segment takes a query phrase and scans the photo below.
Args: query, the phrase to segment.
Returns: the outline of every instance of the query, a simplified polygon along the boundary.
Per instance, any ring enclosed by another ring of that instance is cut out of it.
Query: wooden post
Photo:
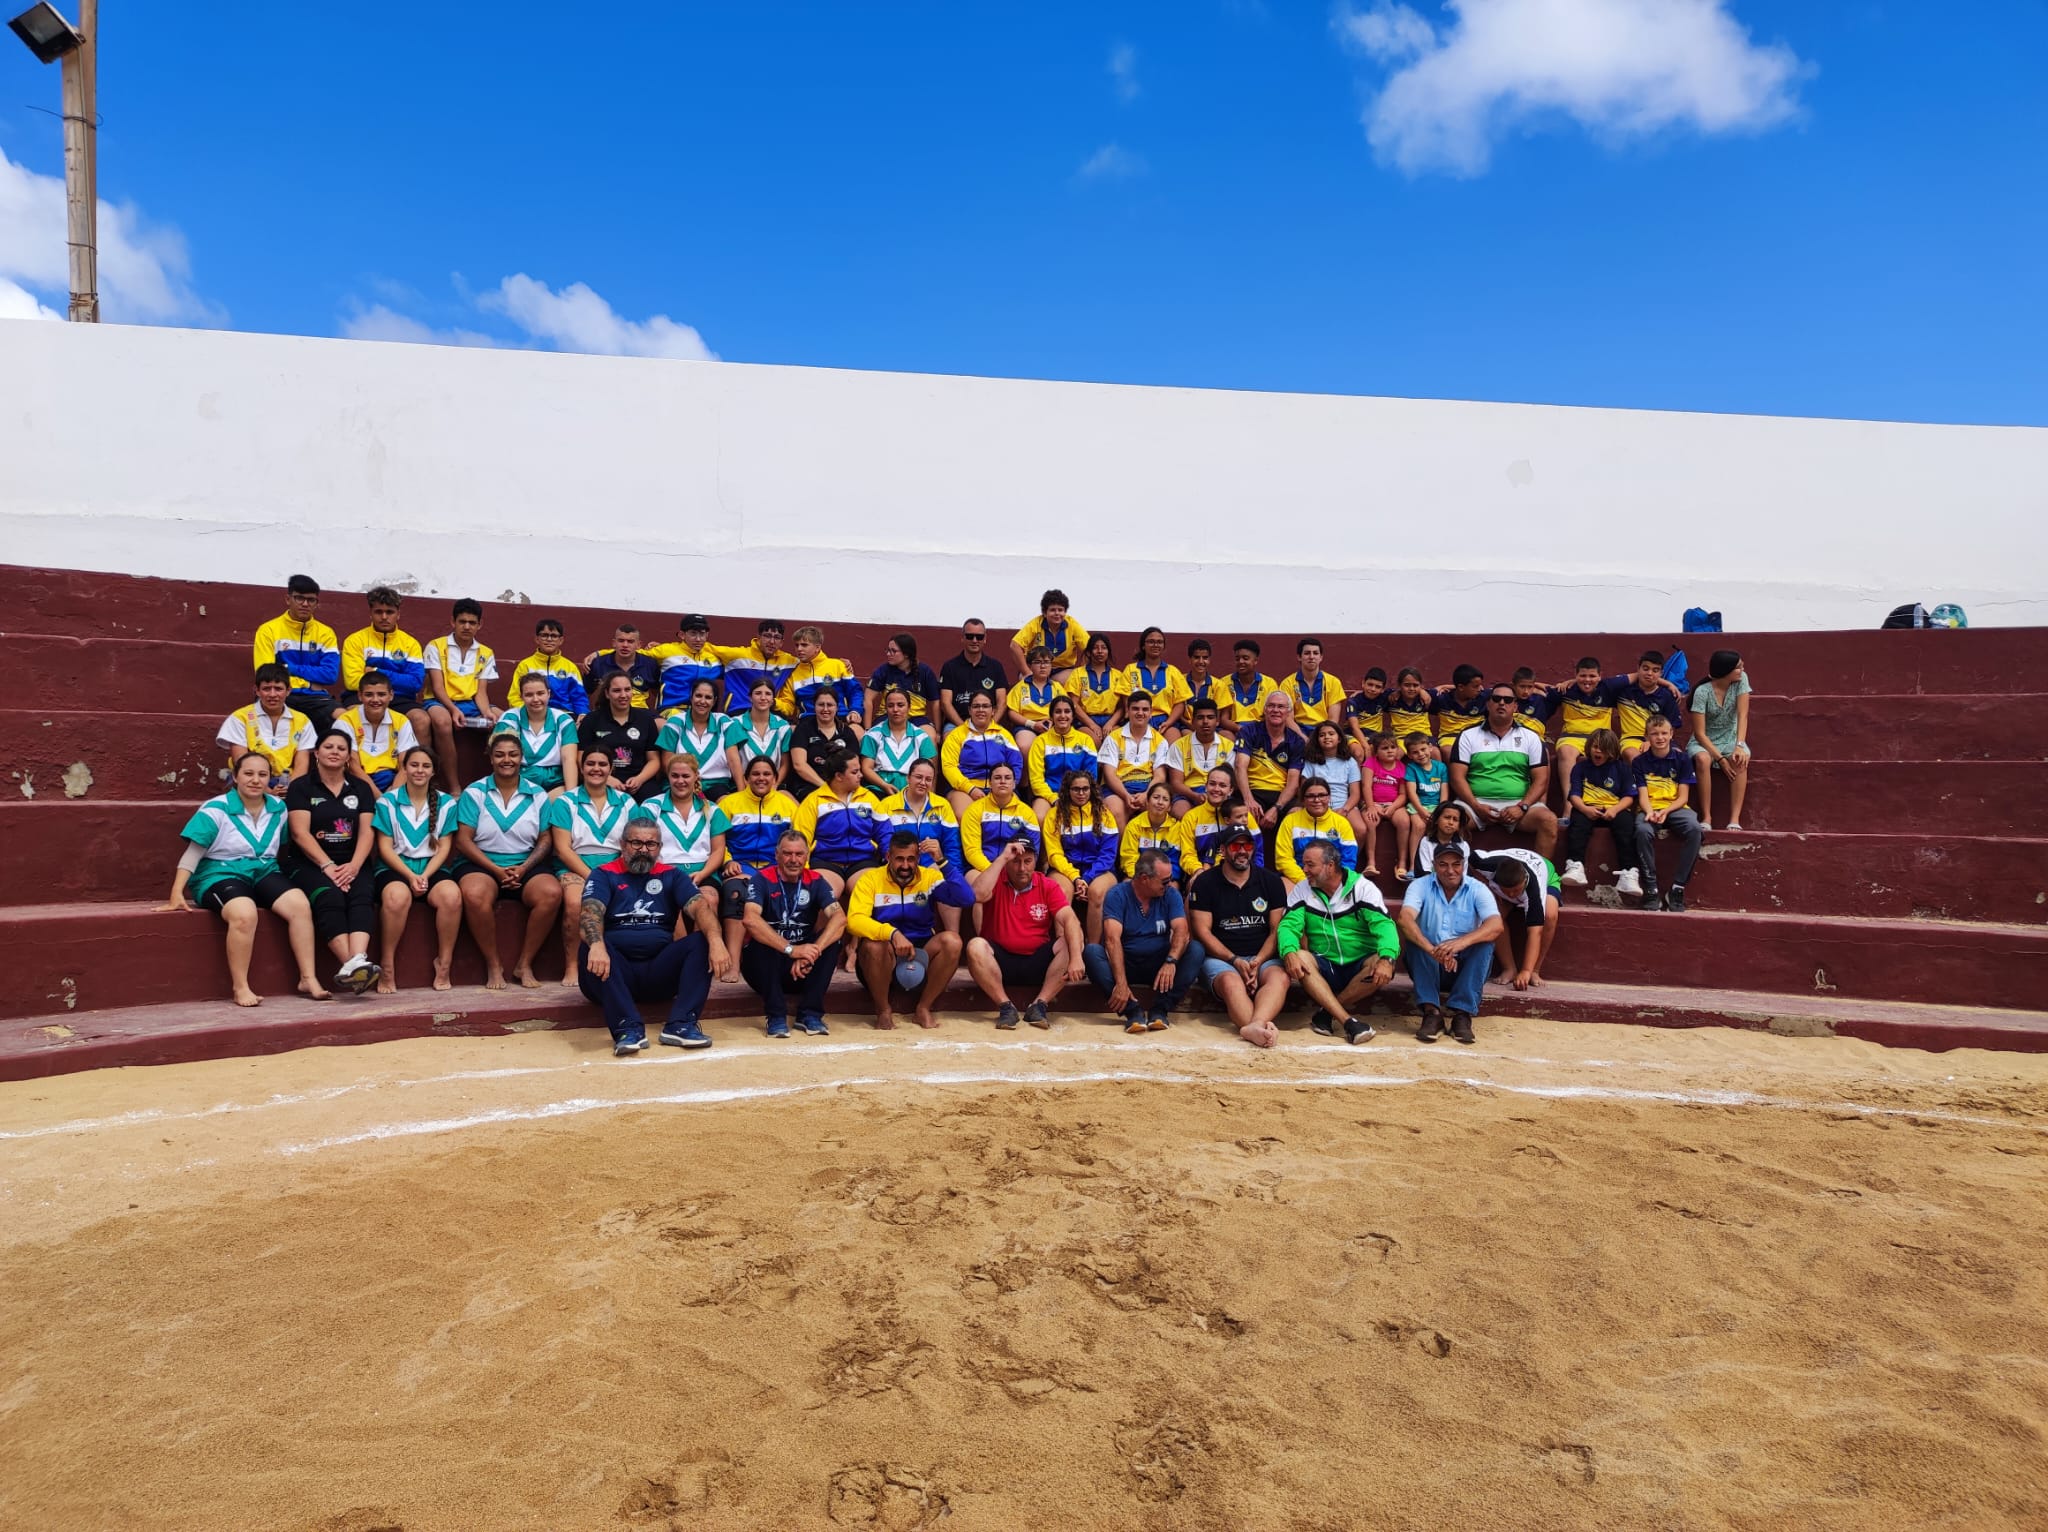
[[[61,60],[64,150],[70,290],[69,319],[74,322],[97,322],[100,318],[96,268],[96,58],[97,0],[82,0],[80,26],[85,40]]]

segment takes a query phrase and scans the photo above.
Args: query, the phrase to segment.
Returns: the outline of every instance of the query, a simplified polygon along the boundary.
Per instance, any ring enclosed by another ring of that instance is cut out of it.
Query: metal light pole
[[[43,63],[60,62],[61,72],[70,293],[69,319],[74,322],[99,322],[96,250],[96,56],[97,0],[81,0],[80,26],[74,27],[46,0],[13,19],[8,25]]]

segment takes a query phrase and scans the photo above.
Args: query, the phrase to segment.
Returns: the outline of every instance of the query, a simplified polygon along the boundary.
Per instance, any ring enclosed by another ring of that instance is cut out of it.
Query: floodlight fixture
[[[38,0],[30,9],[12,18],[8,25],[42,64],[54,63],[81,46],[85,42],[84,34],[63,17],[48,0]]]

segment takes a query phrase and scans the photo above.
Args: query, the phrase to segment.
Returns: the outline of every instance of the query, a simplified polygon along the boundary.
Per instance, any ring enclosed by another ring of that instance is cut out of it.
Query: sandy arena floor
[[[612,1061],[600,1032],[418,1042],[0,1085],[0,1526],[354,1532],[472,1528],[2048,1527],[2048,1057],[1894,1052],[1855,1042],[1491,1020],[1477,1048],[1317,1045],[1300,1029],[1263,1055],[1198,1022],[1143,1041],[1077,1015],[1049,1035],[999,1039],[983,1019],[882,1037],[848,1020],[828,1043],[774,1043],[726,1023],[711,1054]]]

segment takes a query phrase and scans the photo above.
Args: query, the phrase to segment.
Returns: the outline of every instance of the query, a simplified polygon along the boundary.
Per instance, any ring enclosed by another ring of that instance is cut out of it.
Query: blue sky
[[[380,8],[137,5],[107,4],[100,59],[101,194],[117,208],[102,271],[111,316],[299,333],[407,336],[836,366],[1222,387],[1997,423],[2048,424],[2048,90],[2048,4],[1998,0],[1971,7],[1777,0],[1351,0],[1340,6],[1233,0],[997,6],[732,3],[560,8],[516,4],[401,7],[402,35],[373,31]],[[0,36],[0,305],[63,307],[59,133],[56,74]],[[211,10],[231,37],[206,38],[193,18]]]

